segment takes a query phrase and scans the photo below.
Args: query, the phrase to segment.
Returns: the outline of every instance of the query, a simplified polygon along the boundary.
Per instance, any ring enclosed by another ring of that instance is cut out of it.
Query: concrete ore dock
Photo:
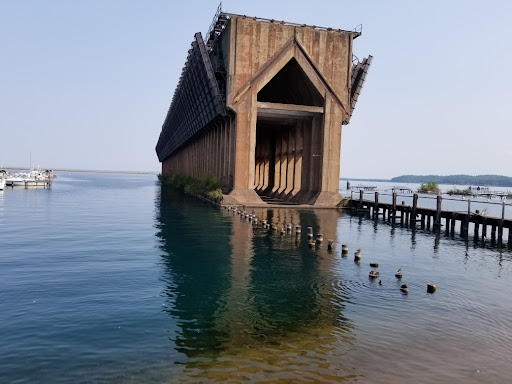
[[[223,204],[237,205],[264,206],[273,203],[299,204],[320,207],[335,207],[342,199],[339,190],[340,160],[342,125],[348,125],[372,59],[371,55],[359,62],[352,52],[353,40],[361,34],[360,28],[352,31],[304,25],[225,13],[219,8],[206,39],[196,33],[161,132],[156,148],[163,175],[176,174],[198,178],[202,175],[216,176],[231,191],[223,197]]]

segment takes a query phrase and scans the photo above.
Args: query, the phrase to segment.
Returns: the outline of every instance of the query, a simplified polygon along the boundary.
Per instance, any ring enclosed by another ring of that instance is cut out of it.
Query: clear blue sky
[[[46,168],[158,171],[160,167],[154,148],[195,31],[206,32],[218,5],[217,1],[125,0],[0,0],[0,166],[29,166],[31,153],[33,164]],[[512,55],[512,2],[506,1],[313,1],[229,1],[222,2],[224,10],[229,12],[346,29],[363,23],[363,35],[355,41],[354,53],[358,56],[374,55],[374,61],[350,125],[343,127],[341,177],[386,178],[404,174],[494,173],[512,176],[512,76],[510,70]]]

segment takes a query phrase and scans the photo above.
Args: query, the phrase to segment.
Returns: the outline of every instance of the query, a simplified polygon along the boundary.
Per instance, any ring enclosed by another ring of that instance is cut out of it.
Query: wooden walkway
[[[393,192],[392,199],[392,203],[383,203],[379,202],[379,193],[375,191],[375,197],[374,201],[363,199],[363,191],[360,191],[359,199],[352,199],[349,206],[360,212],[365,212],[370,218],[377,220],[380,216],[385,221],[410,228],[416,227],[418,222],[421,229],[434,230],[440,231],[444,225],[445,233],[452,236],[455,234],[456,222],[460,223],[460,233],[461,237],[467,238],[469,234],[469,224],[473,223],[473,231],[475,240],[481,237],[487,239],[489,227],[491,241],[503,242],[503,237],[504,228],[508,228],[508,244],[512,245],[512,220],[505,219],[505,205],[503,205],[502,214],[502,218],[483,216],[477,210],[474,214],[468,208],[468,212],[445,211],[441,209],[442,196],[437,196],[437,208],[435,209],[418,207],[418,195],[414,193],[412,206],[405,205],[403,201],[401,205],[396,204],[397,194]]]

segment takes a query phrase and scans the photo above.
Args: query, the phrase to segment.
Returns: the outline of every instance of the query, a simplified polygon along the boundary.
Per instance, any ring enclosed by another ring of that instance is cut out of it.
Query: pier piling
[[[379,213],[379,209],[378,205],[379,199],[379,193],[377,192],[375,192],[374,206],[373,211],[373,219],[378,219]]]
[[[410,223],[411,227],[416,224],[417,212],[418,194],[414,194],[413,197],[413,202],[411,216]]]
[[[441,226],[441,221],[442,203],[442,199],[441,195],[438,195],[437,198],[436,214],[435,219],[434,225],[436,229],[440,228]]]
[[[412,205],[406,205],[404,201],[397,205],[397,199],[399,195],[395,192],[392,193],[392,201],[388,203],[379,202],[380,197],[379,192],[375,192],[375,200],[363,200],[361,190],[359,199],[353,200],[348,204],[360,213],[360,221],[365,216],[374,220],[379,220],[379,215],[382,215],[382,220],[395,226],[399,219],[402,227],[414,229],[419,221],[421,230],[432,230],[440,233],[443,223],[446,227],[444,231],[446,236],[454,237],[456,228],[462,238],[466,239],[470,237],[469,230],[476,243],[480,241],[485,242],[488,232],[487,226],[491,226],[491,239],[501,245],[508,239],[509,246],[512,250],[512,220],[505,218],[507,204],[505,200],[499,203],[493,202],[487,203],[501,205],[501,217],[483,216],[480,210],[471,211],[471,199],[467,199],[467,211],[443,211],[442,204],[444,198],[440,195],[436,197],[436,208],[430,208],[418,207],[419,194],[414,194]],[[308,237],[312,240],[314,236],[312,229],[308,229]],[[421,197],[431,199],[433,197]]]
[[[393,225],[396,223],[396,207],[397,193],[395,192],[393,192],[392,197],[392,208],[391,217],[391,221]]]

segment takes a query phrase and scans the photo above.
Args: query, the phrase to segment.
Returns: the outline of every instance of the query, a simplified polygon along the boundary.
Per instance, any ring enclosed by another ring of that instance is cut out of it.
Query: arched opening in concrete
[[[295,59],[293,58],[257,93],[258,113],[256,128],[255,171],[254,184],[255,190],[263,200],[269,203],[296,203],[309,204],[321,188],[323,139],[324,99]]]

